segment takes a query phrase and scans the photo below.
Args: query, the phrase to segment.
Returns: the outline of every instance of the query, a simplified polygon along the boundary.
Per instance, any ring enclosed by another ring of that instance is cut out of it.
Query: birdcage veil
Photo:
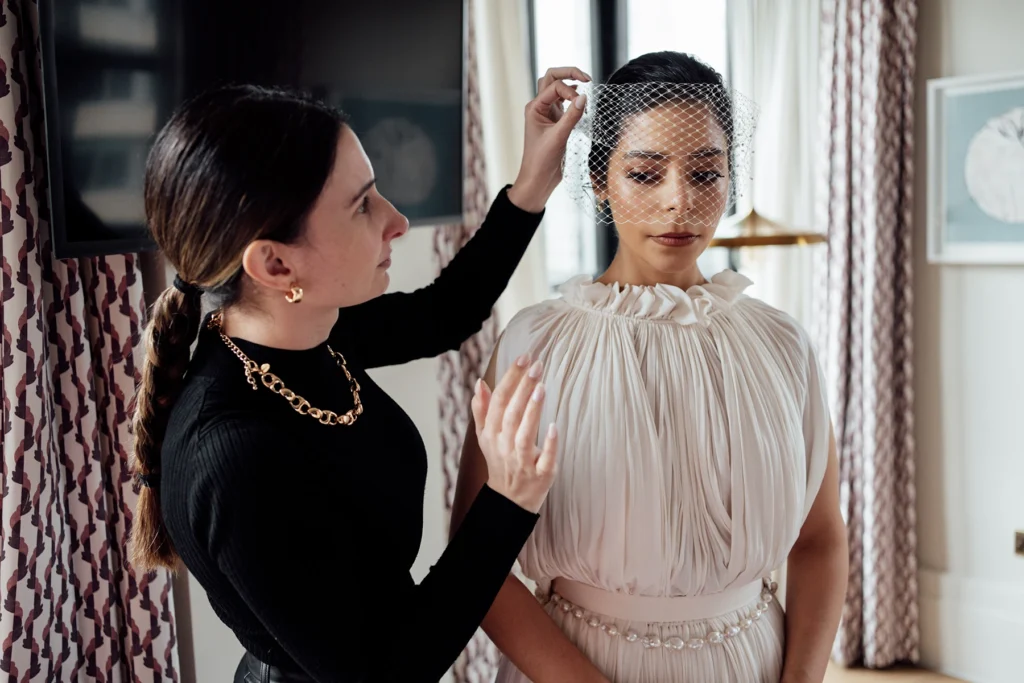
[[[720,84],[647,82],[624,84],[580,84],[579,93],[588,95],[584,115],[569,138],[563,166],[563,182],[568,193],[583,210],[593,212],[599,222],[710,224],[735,207],[737,200],[749,192],[754,135],[758,113],[757,105],[741,94]]]

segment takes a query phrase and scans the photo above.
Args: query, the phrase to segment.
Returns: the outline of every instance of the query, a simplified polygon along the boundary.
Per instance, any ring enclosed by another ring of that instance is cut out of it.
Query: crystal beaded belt
[[[556,608],[566,612],[613,637],[622,637],[627,643],[639,643],[648,648],[664,647],[672,650],[700,649],[706,645],[719,645],[747,630],[768,610],[778,586],[767,579],[714,594],[686,597],[656,597],[628,595],[606,591],[584,584],[563,579],[555,579],[550,601]],[[722,631],[710,631],[684,639],[677,635],[663,640],[656,634],[643,635],[631,630],[622,634],[615,625],[602,621],[599,615],[632,622],[667,623],[701,621],[721,616],[732,612],[740,612],[740,617]],[[744,615],[743,608],[751,605],[749,611]]]

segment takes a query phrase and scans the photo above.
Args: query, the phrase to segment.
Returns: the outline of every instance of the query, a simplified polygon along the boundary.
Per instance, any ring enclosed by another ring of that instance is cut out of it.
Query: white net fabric
[[[569,139],[562,171],[566,190],[584,210],[593,211],[599,223],[695,226],[714,228],[749,186],[752,155],[752,146],[758,111],[753,101],[723,86],[708,84],[645,83],[618,85],[580,85],[577,92],[587,94],[586,111]]]

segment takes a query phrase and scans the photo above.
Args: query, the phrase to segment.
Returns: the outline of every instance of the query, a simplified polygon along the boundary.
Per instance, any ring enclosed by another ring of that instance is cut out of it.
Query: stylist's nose
[[[389,202],[389,208],[392,214],[389,219],[384,232],[384,237],[385,241],[390,241],[403,235],[408,232],[409,226],[409,222],[407,218],[392,205]]]

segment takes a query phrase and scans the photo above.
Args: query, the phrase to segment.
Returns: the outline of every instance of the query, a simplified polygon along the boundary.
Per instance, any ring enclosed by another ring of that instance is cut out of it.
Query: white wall
[[[926,665],[975,683],[1018,683],[1024,679],[1019,658],[1024,644],[1024,559],[1013,555],[1013,530],[1024,529],[1024,360],[1024,268],[930,266],[926,262],[926,82],[929,78],[1024,70],[1024,43],[1020,42],[1024,19],[1024,3],[1019,0],[921,0],[919,6],[915,119],[915,269],[915,371],[919,550],[921,589],[922,656]]]
[[[429,462],[425,501],[423,543],[412,574],[418,582],[436,561],[446,546],[446,526],[443,513],[443,479],[440,458],[438,359],[419,360],[402,366],[374,370],[370,374],[409,414],[420,431],[426,446]],[[179,577],[175,589],[183,672],[182,683],[230,681],[243,651],[232,633],[216,617],[202,588],[186,577]],[[394,243],[390,291],[408,291],[429,284],[436,274],[436,265],[433,256],[433,228],[416,228]],[[194,664],[194,678],[188,679],[189,631]]]

